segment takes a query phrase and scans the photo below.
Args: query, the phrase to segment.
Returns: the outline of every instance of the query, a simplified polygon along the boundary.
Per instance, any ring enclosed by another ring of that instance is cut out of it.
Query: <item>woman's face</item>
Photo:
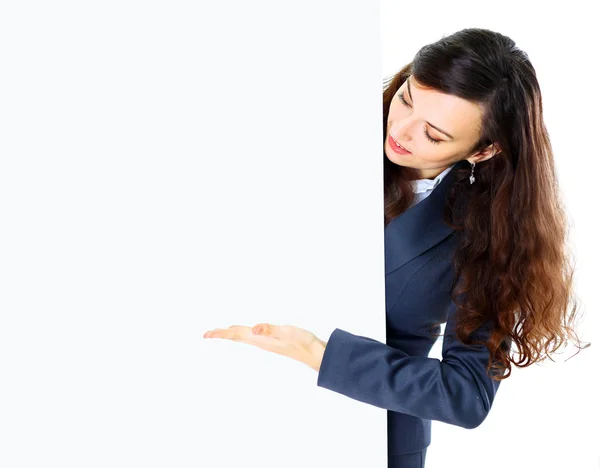
[[[468,152],[479,138],[482,109],[478,105],[457,97],[421,87],[411,75],[397,91],[390,104],[384,150],[387,157],[392,163],[418,169],[422,178],[434,178],[449,166],[468,157],[476,162],[481,158],[470,158]],[[411,153],[403,154],[394,151],[395,141]]]

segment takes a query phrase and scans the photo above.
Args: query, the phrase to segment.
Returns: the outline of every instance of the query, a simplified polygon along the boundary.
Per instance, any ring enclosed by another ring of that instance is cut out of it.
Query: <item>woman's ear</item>
[[[489,146],[467,158],[468,161],[472,163],[478,163],[489,159],[501,152],[497,143],[494,143],[489,145]]]

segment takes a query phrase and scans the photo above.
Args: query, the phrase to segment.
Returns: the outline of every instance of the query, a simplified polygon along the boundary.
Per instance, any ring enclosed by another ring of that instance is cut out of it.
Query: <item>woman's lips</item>
[[[397,144],[394,139],[389,135],[388,140],[389,144],[392,149],[399,154],[411,154],[410,151],[409,151],[400,145]]]

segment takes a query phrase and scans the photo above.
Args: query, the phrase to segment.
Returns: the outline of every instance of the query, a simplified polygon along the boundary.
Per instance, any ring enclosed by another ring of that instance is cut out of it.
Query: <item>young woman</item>
[[[317,385],[361,401],[388,410],[388,467],[401,468],[424,467],[425,453],[431,441],[431,420],[475,429],[488,415],[501,381],[511,375],[511,363],[523,368],[550,356],[571,337],[578,341],[571,325],[575,319],[576,303],[572,290],[572,269],[566,246],[566,219],[559,196],[551,145],[543,120],[541,95],[536,73],[526,54],[509,37],[484,29],[470,28],[458,32],[420,49],[413,60],[387,82],[383,92],[383,121],[385,193],[386,344],[336,328],[326,343],[308,331],[289,325],[258,324],[254,328],[239,326],[215,330],[204,335],[244,342],[303,361],[318,372]],[[444,323],[443,360],[427,357]],[[509,352],[516,347],[521,357],[517,360]]]

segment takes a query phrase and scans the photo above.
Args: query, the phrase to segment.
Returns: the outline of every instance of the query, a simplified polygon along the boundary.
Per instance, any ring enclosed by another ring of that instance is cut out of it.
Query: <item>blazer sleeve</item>
[[[492,379],[486,372],[490,352],[482,345],[464,346],[455,335],[455,322],[456,304],[451,303],[443,340],[442,360],[421,356],[412,356],[399,349],[392,347],[370,338],[355,335],[338,328],[333,331],[326,345],[317,381],[317,385],[356,400],[388,410],[426,419],[439,421],[469,429],[479,426],[489,413],[500,382]],[[474,339],[485,339],[488,327],[476,331]]]

